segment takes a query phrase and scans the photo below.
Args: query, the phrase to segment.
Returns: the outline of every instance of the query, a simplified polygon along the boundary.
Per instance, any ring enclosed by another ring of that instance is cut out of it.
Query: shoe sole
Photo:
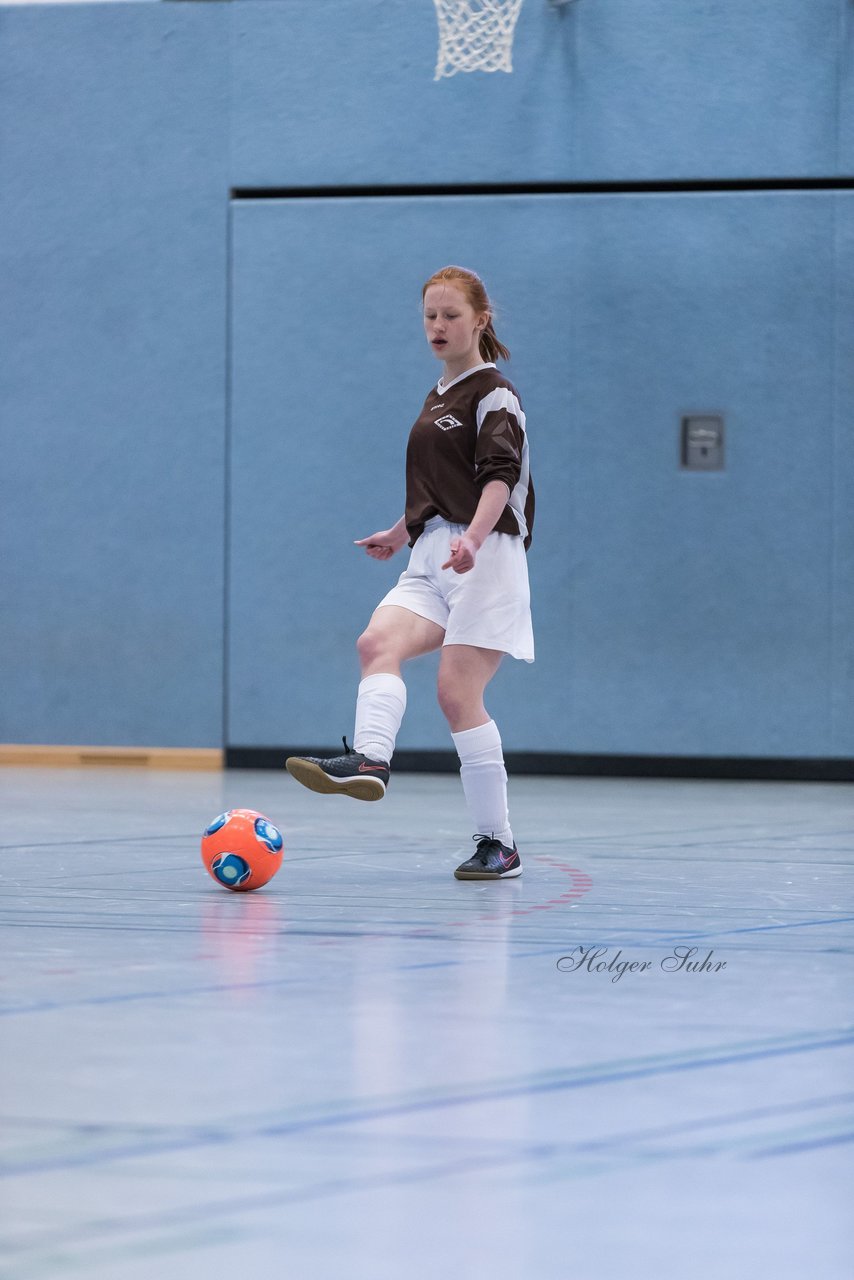
[[[517,868],[499,873],[495,872],[462,872],[459,870],[455,870],[454,875],[458,880],[499,880],[507,878],[514,878],[522,875],[522,866],[517,867]]]
[[[312,791],[323,794],[339,794],[366,801],[376,801],[384,796],[386,788],[382,780],[376,777],[352,777],[338,780],[328,774],[319,766],[298,758],[289,758],[286,762],[286,769],[297,781]]]

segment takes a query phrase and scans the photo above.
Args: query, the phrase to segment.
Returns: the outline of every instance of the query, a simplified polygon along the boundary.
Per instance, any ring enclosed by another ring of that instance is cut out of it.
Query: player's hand
[[[474,540],[465,535],[450,539],[450,558],[442,565],[442,569],[450,568],[458,574],[469,572],[474,566],[479,548]]]
[[[365,547],[366,553],[372,558],[379,560],[387,560],[405,544],[394,536],[392,530],[385,530],[376,533],[367,538],[355,541],[353,545]]]

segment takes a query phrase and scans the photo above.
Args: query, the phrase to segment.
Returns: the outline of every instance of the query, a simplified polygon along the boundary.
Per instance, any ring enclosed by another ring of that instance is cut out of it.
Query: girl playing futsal
[[[460,759],[463,790],[475,830],[476,853],[454,871],[458,879],[496,879],[520,876],[522,866],[509,822],[506,773],[499,730],[484,707],[483,694],[505,654],[531,663],[534,657],[526,552],[531,542],[534,506],[524,414],[515,387],[496,369],[495,359],[510,357],[494,332],[491,304],[481,280],[471,271],[451,265],[435,273],[422,289],[424,327],[430,347],[444,368],[411,431],[406,453],[406,511],[394,526],[357,541],[373,559],[386,560],[407,544],[412,548],[408,566],[377,608],[357,644],[361,665],[352,750],[334,758],[290,757],[285,764],[292,776],[315,792],[344,794],[365,800],[381,799],[389,782],[389,767],[406,704],[402,662],[441,648],[437,695]]]

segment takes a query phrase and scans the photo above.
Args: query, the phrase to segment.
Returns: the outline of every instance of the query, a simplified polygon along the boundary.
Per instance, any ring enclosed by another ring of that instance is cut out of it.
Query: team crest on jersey
[[[447,414],[440,418],[435,420],[435,424],[443,431],[448,431],[462,426],[461,422],[451,415]]]

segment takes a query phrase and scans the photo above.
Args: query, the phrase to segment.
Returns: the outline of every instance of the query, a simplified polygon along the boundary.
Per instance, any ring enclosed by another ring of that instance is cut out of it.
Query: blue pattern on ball
[[[215,819],[207,828],[204,833],[205,836],[210,836],[222,828],[226,823],[230,816],[230,811],[227,811]]]
[[[283,837],[277,828],[266,819],[260,818],[255,821],[255,832],[257,837],[271,853],[279,853],[283,847]]]
[[[223,853],[214,858],[211,864],[211,869],[218,881],[226,887],[235,888],[243,884],[249,877],[251,873],[251,867],[240,857],[233,853]]]

